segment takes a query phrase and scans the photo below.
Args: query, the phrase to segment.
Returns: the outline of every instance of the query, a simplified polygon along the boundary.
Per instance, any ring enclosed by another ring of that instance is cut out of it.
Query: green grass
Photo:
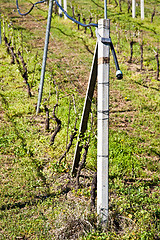
[[[153,49],[157,52],[160,31],[158,13],[151,25],[150,19],[154,2],[146,2],[147,11],[144,22],[140,20],[140,13],[135,20],[131,18],[131,13],[127,14],[127,2],[122,2],[122,14],[118,7],[114,8],[115,2],[108,3],[108,16],[111,20],[111,35],[124,77],[120,82],[115,79],[115,67],[111,56],[110,77],[110,130],[109,189],[110,197],[108,226],[103,230],[97,220],[96,210],[90,210],[91,182],[97,165],[96,92],[92,103],[93,125],[89,119],[88,130],[81,144],[84,144],[90,133],[90,144],[85,167],[80,178],[80,187],[77,191],[75,179],[70,176],[76,142],[75,138],[71,149],[60,164],[59,159],[66,149],[66,145],[69,141],[69,136],[73,132],[76,118],[77,116],[77,128],[79,128],[85,94],[96,41],[95,32],[94,38],[90,38],[90,30],[85,34],[82,28],[77,32],[77,25],[53,15],[42,103],[41,112],[36,116],[36,109],[43,51],[47,13],[47,5],[39,5],[30,15],[22,18],[14,10],[15,4],[3,0],[1,11],[6,26],[2,25],[2,31],[5,27],[7,38],[11,36],[12,44],[17,50],[23,51],[23,56],[28,68],[28,80],[32,87],[32,97],[28,98],[27,89],[22,77],[19,72],[17,64],[12,65],[10,56],[8,55],[3,40],[0,49],[0,143],[0,185],[0,239],[69,239],[72,235],[72,239],[137,239],[146,240],[159,239],[160,210],[159,197],[159,172],[160,168],[159,159],[160,153],[159,148],[160,142],[159,127],[160,95],[159,97],[160,83],[156,79],[156,62]],[[83,16],[88,17],[88,12],[95,16],[94,22],[103,17],[103,1],[88,1],[71,2],[75,7],[76,14],[83,11]],[[58,99],[56,114],[62,123],[60,132],[56,136],[54,144],[50,146],[50,140],[56,125],[51,113]],[[144,54],[144,63],[143,70],[140,70],[140,44],[142,40],[142,34],[143,30]],[[48,106],[50,117],[50,131],[45,131],[46,114],[44,110],[44,104]],[[133,63],[128,63],[130,56],[130,40],[136,41],[133,47]],[[8,22],[12,22],[12,27],[8,28]],[[16,47],[14,44],[13,35],[16,41]],[[159,4],[155,8],[159,12]]]

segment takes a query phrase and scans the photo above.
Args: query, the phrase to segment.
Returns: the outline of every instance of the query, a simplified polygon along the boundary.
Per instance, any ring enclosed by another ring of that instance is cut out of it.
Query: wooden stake
[[[92,64],[92,66],[89,81],[87,90],[86,95],[83,111],[81,122],[79,130],[79,135],[76,147],[73,163],[72,170],[72,175],[75,176],[76,176],[77,171],[79,164],[80,158],[81,156],[82,146],[80,146],[81,139],[80,136],[83,137],[85,132],[87,128],[87,124],[91,108],[91,104],[93,95],[96,82],[97,76],[97,62],[98,48],[98,44],[96,44],[94,56]]]

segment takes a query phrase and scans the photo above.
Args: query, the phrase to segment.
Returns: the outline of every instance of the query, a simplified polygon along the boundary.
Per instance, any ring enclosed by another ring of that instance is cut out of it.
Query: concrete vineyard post
[[[100,39],[98,42],[98,89],[97,124],[97,136],[98,134],[97,143],[97,212],[102,222],[105,223],[108,219],[108,178],[109,144],[109,72],[110,50],[110,43],[102,43]],[[101,36],[99,37],[107,39],[110,38],[110,19],[102,19],[98,21],[98,34]]]
[[[132,0],[132,18],[135,18],[136,6],[136,0]]]
[[[67,0],[64,0],[64,9],[67,13]],[[64,19],[67,19],[66,15],[64,15]]]

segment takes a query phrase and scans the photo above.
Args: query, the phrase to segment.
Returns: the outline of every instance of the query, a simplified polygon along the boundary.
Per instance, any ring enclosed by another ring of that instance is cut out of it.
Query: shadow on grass
[[[83,44],[87,51],[93,55],[95,54],[90,50],[88,45],[86,43],[84,39],[85,38],[80,37],[77,37],[73,34],[68,34],[61,29],[57,27],[53,27],[51,28],[55,29],[59,31],[64,35],[71,38],[75,37],[73,38],[77,38],[81,40],[82,40]]]
[[[145,88],[150,89],[148,88],[155,90],[159,92],[160,90],[160,89],[153,87],[148,86],[144,84],[138,83],[140,82],[135,81],[135,83]]]
[[[134,178],[136,179],[132,178],[125,178],[123,179],[126,185],[127,184],[131,184],[135,183],[143,185],[144,187],[148,187],[152,188],[152,187],[160,185],[159,184],[159,180],[157,179],[144,179]]]
[[[96,6],[102,9],[103,9],[103,7],[95,2],[94,0],[91,0]]]
[[[46,200],[46,199],[50,197],[54,197],[57,195],[54,193],[50,194],[41,196],[35,196],[33,200],[29,200],[24,202],[19,202],[12,204],[10,204],[2,205],[0,208],[1,211],[7,210],[14,209],[18,208],[21,209],[27,206],[32,206],[37,205],[38,202],[42,202]]]
[[[73,34],[68,34],[59,28],[57,27],[53,27],[52,25],[52,29],[55,29],[59,31],[64,35],[68,37],[72,37],[70,38],[75,37]]]
[[[5,95],[1,93],[0,92],[1,101],[2,99],[2,104],[6,105],[5,106],[5,108],[8,108],[9,106],[8,101],[6,99]]]
[[[110,113],[121,113],[132,112],[136,112],[138,110],[134,109],[128,109],[124,110],[114,110],[112,111],[111,109]]]
[[[13,204],[6,204],[1,206],[0,209],[2,211],[7,210],[14,209],[18,208],[21,209],[27,206],[34,206],[38,204],[38,203],[42,203],[43,202],[49,198],[53,198],[57,197],[61,195],[67,195],[67,194],[71,189],[72,188],[65,186],[67,187],[62,188],[60,192],[55,193],[51,193],[44,195],[34,196],[34,199],[22,202],[18,202]]]

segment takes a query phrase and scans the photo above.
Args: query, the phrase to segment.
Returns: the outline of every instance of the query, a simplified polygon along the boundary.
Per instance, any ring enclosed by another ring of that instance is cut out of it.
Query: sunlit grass
[[[110,110],[109,165],[110,218],[108,226],[104,231],[98,224],[96,213],[90,211],[90,193],[92,176],[96,169],[97,160],[96,91],[92,105],[93,125],[90,117],[87,132],[82,142],[82,146],[90,134],[90,145],[84,170],[80,179],[81,184],[79,189],[76,188],[76,181],[70,177],[76,141],[74,140],[71,149],[60,164],[59,159],[65,151],[70,136],[74,129],[76,117],[77,117],[77,128],[79,128],[89,73],[92,61],[96,38],[94,32],[94,39],[90,38],[90,30],[85,34],[83,29],[77,30],[77,25],[53,15],[51,32],[42,101],[41,111],[36,117],[36,108],[42,61],[47,12],[47,4],[33,10],[32,17],[20,18],[17,14],[14,18],[10,12],[11,1],[3,10],[3,17],[5,21],[13,21],[14,32],[17,43],[16,49],[22,50],[21,30],[23,37],[24,58],[27,63],[29,82],[32,86],[32,97],[28,98],[27,89],[22,77],[19,72],[17,65],[11,65],[11,58],[6,52],[3,40],[0,49],[0,83],[1,87],[0,94],[0,146],[1,150],[0,159],[1,168],[0,173],[1,191],[0,210],[0,239],[58,239],[64,236],[69,239],[70,234],[79,234],[79,239],[158,239],[160,211],[159,206],[159,117],[159,83],[156,79],[156,63],[154,50],[157,51],[159,38],[159,31],[158,16],[155,16],[154,22],[150,25],[151,7],[146,16],[146,20],[142,22],[139,16],[135,19],[131,19],[131,14],[127,14],[127,3],[122,4],[122,13],[119,12],[119,7],[114,8],[114,1],[109,5],[108,10],[111,21],[111,35],[116,51],[120,66],[124,76],[123,80],[117,81],[115,77],[116,70],[111,56],[110,87]],[[91,14],[97,14],[95,21],[103,16],[103,2],[87,1],[84,8],[84,1],[80,1],[75,11],[82,11],[86,17],[91,8]],[[50,140],[56,126],[53,116],[53,107],[58,102],[56,115],[62,122],[61,129],[56,136],[54,144],[50,146]],[[144,51],[144,64],[142,72],[140,68],[140,45],[143,31]],[[50,131],[45,131],[46,114],[44,108],[45,103],[49,109],[50,119]],[[133,46],[133,63],[128,63],[130,56],[130,40],[137,42]],[[6,23],[5,27],[7,36],[10,33]],[[71,3],[76,6],[75,0]],[[30,25],[35,21],[34,27]]]

